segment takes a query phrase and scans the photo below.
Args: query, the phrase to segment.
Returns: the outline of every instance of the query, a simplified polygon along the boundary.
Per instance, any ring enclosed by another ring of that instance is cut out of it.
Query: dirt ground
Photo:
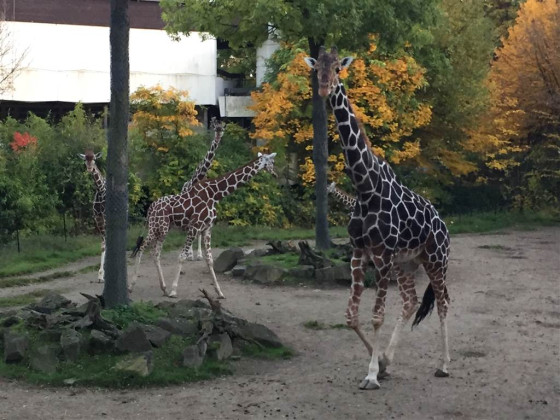
[[[285,287],[267,288],[238,281],[227,276],[218,276],[226,298],[225,307],[245,318],[263,323],[272,328],[298,355],[287,361],[233,361],[234,375],[203,382],[163,388],[125,391],[75,388],[46,388],[0,379],[0,419],[243,419],[247,418],[330,419],[396,418],[417,419],[556,419],[560,408],[560,226],[529,231],[512,231],[496,234],[454,236],[448,281],[451,300],[448,325],[451,355],[450,378],[433,377],[440,360],[439,322],[435,313],[412,331],[405,327],[388,378],[382,381],[380,391],[360,391],[357,386],[367,373],[369,358],[363,345],[353,331],[337,329],[309,330],[301,324],[315,319],[329,325],[343,323],[348,293],[347,288],[316,289],[312,287]],[[209,275],[203,262],[187,263],[178,291],[179,298],[198,298],[200,286],[211,290]],[[35,286],[67,291],[65,295],[77,301],[81,298],[78,292],[101,293],[102,285],[95,284],[96,273],[92,272],[70,279],[63,279]],[[162,300],[152,259],[145,257],[139,282],[132,296],[134,300]],[[400,309],[400,299],[393,285],[388,292],[385,323],[380,333],[385,347]],[[370,312],[375,292],[367,288],[362,299],[361,322],[371,335]],[[165,276],[171,280],[177,252],[164,255]],[[428,279],[423,273],[417,277],[417,291],[422,294]],[[0,289],[0,295],[24,293],[28,288]],[[94,259],[79,264],[92,264]]]

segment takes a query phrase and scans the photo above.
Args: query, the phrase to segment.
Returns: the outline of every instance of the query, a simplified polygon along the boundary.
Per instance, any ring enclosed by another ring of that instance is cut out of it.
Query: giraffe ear
[[[341,66],[342,68],[346,68],[350,65],[353,60],[353,57],[349,56],[344,58],[341,60]]]
[[[85,160],[85,154],[79,154],[78,152],[77,156],[80,158]]]
[[[95,159],[98,159],[102,156],[102,152],[97,152],[99,153],[95,154]]]
[[[316,60],[314,58],[310,57],[305,57],[304,60],[308,66],[312,69],[314,69],[316,64]]]
[[[260,152],[258,152],[257,156],[260,157],[262,156],[262,153]]]
[[[270,157],[273,158],[277,155],[276,151],[275,153],[270,154]]]

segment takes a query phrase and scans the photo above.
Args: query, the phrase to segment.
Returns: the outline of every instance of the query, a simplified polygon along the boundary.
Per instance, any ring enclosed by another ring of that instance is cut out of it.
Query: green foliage
[[[276,348],[264,347],[262,345],[252,344],[247,343],[242,346],[242,351],[243,355],[250,357],[270,360],[283,359],[289,359],[294,356],[294,351],[287,347],[280,347]]]
[[[102,310],[101,315],[107,320],[111,322],[121,329],[125,329],[130,323],[134,321],[146,324],[153,324],[159,319],[167,315],[166,312],[154,306],[153,302],[147,302],[142,301],[138,302],[134,302],[129,305],[123,306],[118,306],[110,309]]]
[[[31,292],[17,295],[4,297],[0,297],[0,308],[19,306],[27,305],[35,302],[39,299],[55,291],[48,289],[40,289]]]

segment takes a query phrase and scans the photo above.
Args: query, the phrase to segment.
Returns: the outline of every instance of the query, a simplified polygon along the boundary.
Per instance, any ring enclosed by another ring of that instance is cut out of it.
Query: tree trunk
[[[126,250],[128,198],[127,180],[128,174],[127,141],[127,131],[129,115],[129,33],[128,0],[111,0],[110,44],[111,48],[111,85],[110,124],[108,132],[108,148],[106,189],[106,248],[105,271],[105,284],[103,295],[107,307],[111,307],[128,304]]]
[[[316,73],[312,71],[312,115],[314,135],[313,138],[313,159],[315,170],[316,221],[316,247],[323,250],[330,248],[330,241],[328,229],[328,204],[327,187],[328,153],[327,114],[325,100],[318,95],[318,81]],[[309,39],[309,43],[310,53],[313,58],[318,58],[319,50],[321,44]]]

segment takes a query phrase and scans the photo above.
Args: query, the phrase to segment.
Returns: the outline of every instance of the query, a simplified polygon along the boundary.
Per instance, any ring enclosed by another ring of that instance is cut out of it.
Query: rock
[[[255,249],[248,254],[248,257],[253,257],[257,258],[268,255],[269,254],[269,250],[261,248],[257,249]]]
[[[214,261],[214,271],[217,273],[222,273],[226,271],[231,270],[237,263],[238,259],[243,257],[245,252],[240,248],[231,248],[222,252]]]
[[[185,348],[183,352],[183,358],[182,365],[186,367],[197,368],[202,365],[204,359],[204,355],[202,354],[198,345],[192,345]]]
[[[244,274],[247,268],[245,265],[239,265],[239,264],[234,267],[233,267],[231,271],[231,275],[234,277],[242,277]]]
[[[156,322],[156,326],[157,326],[173,334],[179,335],[187,337],[190,336],[198,336],[199,330],[199,321],[180,318],[173,319],[167,318],[162,318]]]
[[[201,300],[194,300],[182,299],[177,302],[173,302],[169,305],[162,309],[166,310],[169,315],[169,318],[177,318],[198,319],[210,316],[211,312],[209,305]]]
[[[60,344],[63,353],[66,360],[76,361],[80,355],[82,348],[82,337],[80,333],[73,329],[64,329],[60,337]]]
[[[147,337],[151,344],[155,347],[160,347],[168,340],[172,333],[160,327],[153,325],[144,325],[143,327]]]
[[[314,279],[315,273],[315,269],[313,266],[309,265],[302,265],[289,269],[288,272],[289,276],[296,279],[307,280],[309,280]]]
[[[14,313],[3,317],[2,317],[0,325],[4,327],[9,327],[16,324],[22,320],[22,318],[16,314]]]
[[[30,355],[30,364],[32,368],[38,371],[49,374],[55,373],[58,365],[58,353],[61,351],[60,346],[51,344],[47,344],[39,347],[32,351]]]
[[[230,329],[233,335],[248,341],[254,341],[264,346],[278,348],[283,346],[283,345],[278,337],[272,330],[261,324],[244,321],[243,323],[238,321],[236,324],[231,326]]]
[[[227,333],[224,333],[211,336],[209,340],[207,352],[208,356],[219,361],[224,360],[230,357],[233,352],[232,341]]]
[[[142,354],[130,355],[124,358],[115,365],[114,368],[116,370],[136,374],[142,377],[148,376],[153,370],[153,365],[152,361],[153,357],[152,351],[148,351]]]
[[[93,329],[90,336],[89,346],[91,353],[95,354],[106,353],[111,353],[115,348],[115,340],[108,335],[101,331]]]
[[[61,295],[56,293],[50,293],[42,298],[40,302],[29,305],[28,308],[41,313],[49,314],[61,308],[66,308],[72,305],[72,302],[68,299]]]
[[[256,265],[247,267],[244,275],[244,279],[250,280],[257,283],[264,284],[270,284],[279,283],[282,279],[287,273],[287,270],[271,266],[265,265]]]
[[[115,344],[117,349],[122,352],[144,352],[151,351],[152,347],[150,342],[148,339],[144,330],[144,326],[136,323],[133,323],[120,335]]]
[[[315,278],[318,283],[323,284],[345,284],[351,282],[351,269],[350,264],[343,264],[330,267],[322,268],[315,270]]]
[[[60,340],[63,329],[54,328],[52,329],[46,329],[40,332],[38,336],[39,341],[44,342],[44,341],[51,342],[60,343]]]
[[[21,316],[24,320],[25,324],[30,327],[37,329],[45,329],[47,326],[47,314],[39,312],[29,309],[21,311]]]
[[[3,342],[4,340],[4,361],[7,363],[16,363],[21,361],[25,357],[29,342],[28,337],[24,335],[22,335],[12,332],[5,332]]]

